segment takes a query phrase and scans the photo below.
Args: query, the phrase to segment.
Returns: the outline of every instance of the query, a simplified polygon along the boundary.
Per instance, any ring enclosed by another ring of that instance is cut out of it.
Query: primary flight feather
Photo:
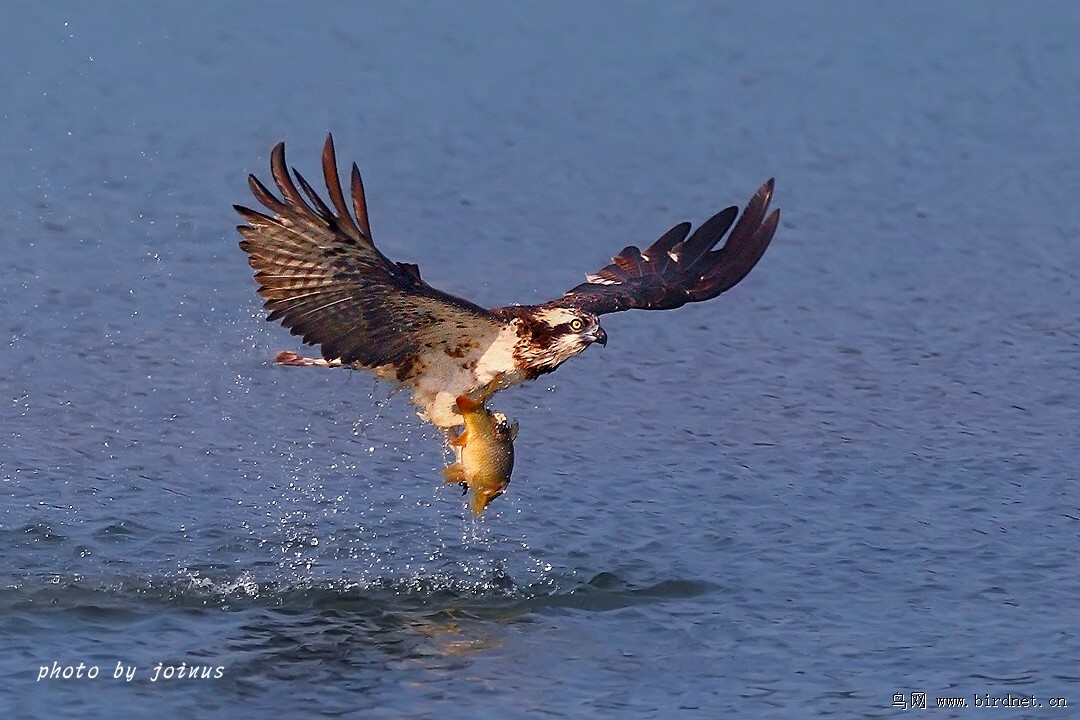
[[[457,400],[462,396],[482,403],[496,391],[551,371],[593,343],[607,344],[597,315],[631,309],[662,310],[711,299],[740,282],[761,258],[776,231],[780,211],[767,212],[774,181],[762,185],[739,216],[738,207],[727,207],[692,232],[690,223],[679,223],[643,251],[627,246],[607,265],[559,298],[542,304],[488,309],[432,287],[423,280],[416,265],[391,261],[372,242],[364,189],[357,166],[352,165],[349,205],[340,182],[332,136],[328,136],[323,149],[322,166],[329,206],[295,169],[291,177],[281,143],[271,152],[271,173],[280,198],[251,174],[248,185],[267,213],[235,205],[247,224],[237,227],[271,321],[279,321],[308,344],[320,346],[321,359],[282,352],[277,361],[292,365],[337,366],[371,370],[380,378],[409,388],[422,416],[445,431],[463,423]],[[729,230],[726,244],[714,250]]]

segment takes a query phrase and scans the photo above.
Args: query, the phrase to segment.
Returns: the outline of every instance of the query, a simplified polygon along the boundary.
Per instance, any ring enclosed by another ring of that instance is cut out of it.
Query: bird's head
[[[552,371],[568,359],[581,352],[592,343],[606,344],[607,336],[595,314],[573,308],[541,306],[522,316],[520,334],[524,341],[521,354],[538,374]]]

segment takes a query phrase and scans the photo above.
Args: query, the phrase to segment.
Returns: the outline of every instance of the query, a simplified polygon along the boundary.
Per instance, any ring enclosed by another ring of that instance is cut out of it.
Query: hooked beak
[[[597,326],[594,332],[588,336],[591,342],[598,343],[603,346],[606,346],[607,342],[607,332],[601,327]]]

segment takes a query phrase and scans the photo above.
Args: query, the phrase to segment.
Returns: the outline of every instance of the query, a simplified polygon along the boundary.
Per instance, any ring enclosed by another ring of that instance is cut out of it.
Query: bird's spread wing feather
[[[578,308],[598,315],[631,309],[663,310],[713,298],[740,282],[762,257],[774,234],[779,220],[779,211],[767,212],[774,184],[770,179],[757,192],[736,222],[738,207],[729,207],[706,221],[691,235],[691,223],[685,222],[675,226],[642,252],[635,246],[629,246],[613,258],[613,263],[586,277],[587,281],[547,305]],[[735,224],[725,244],[718,249],[712,249]]]
[[[332,138],[328,136],[323,153],[323,173],[332,208],[328,206],[298,172],[293,183],[286,164],[283,144],[277,144],[271,155],[271,171],[280,199],[252,175],[248,181],[255,198],[270,211],[266,214],[235,205],[247,224],[237,227],[243,238],[239,245],[247,254],[271,321],[278,320],[307,343],[320,346],[324,358],[365,367],[397,366],[400,381],[406,378],[420,353],[436,349],[458,354],[462,345],[494,337],[500,326],[494,315],[482,307],[434,288],[422,280],[416,265],[391,262],[372,242],[363,187],[356,164],[352,168],[351,184],[352,216],[340,183]]]

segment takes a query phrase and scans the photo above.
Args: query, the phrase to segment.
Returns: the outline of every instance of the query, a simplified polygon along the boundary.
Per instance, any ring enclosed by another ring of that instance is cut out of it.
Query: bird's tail
[[[291,351],[280,351],[275,358],[276,364],[285,366],[308,367],[340,367],[342,364],[340,360],[327,360],[323,358],[306,357]]]

